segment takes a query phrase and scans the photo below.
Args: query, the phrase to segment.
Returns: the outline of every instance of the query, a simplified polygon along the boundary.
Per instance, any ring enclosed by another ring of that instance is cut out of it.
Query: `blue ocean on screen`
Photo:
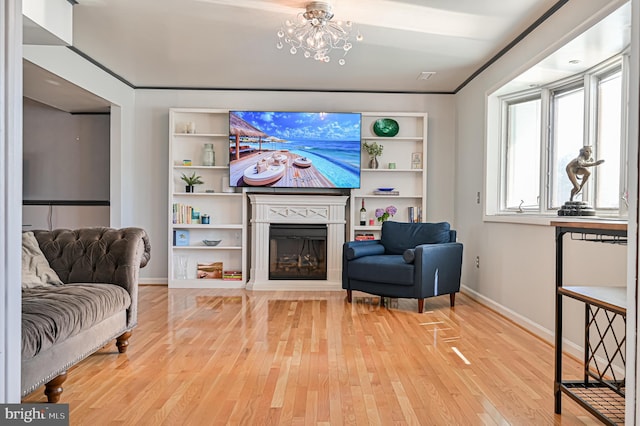
[[[257,151],[285,151],[309,159],[318,171],[338,188],[358,188],[360,184],[361,140],[361,115],[357,113],[285,112],[240,111],[231,112],[265,136],[243,138],[241,145]],[[232,169],[234,163],[232,155],[231,162]]]
[[[344,188],[359,188],[360,176],[360,141],[330,141],[298,140],[296,141],[291,141],[262,144],[262,149],[275,150],[287,150],[290,152],[312,160],[313,164],[337,187]],[[254,149],[259,149],[259,143],[246,143]]]

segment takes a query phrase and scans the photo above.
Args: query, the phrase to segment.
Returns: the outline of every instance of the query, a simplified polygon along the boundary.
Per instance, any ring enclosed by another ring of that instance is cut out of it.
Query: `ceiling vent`
[[[418,75],[417,80],[427,80],[431,78],[432,76],[436,74],[436,72],[428,72],[424,71],[426,72],[422,72]]]

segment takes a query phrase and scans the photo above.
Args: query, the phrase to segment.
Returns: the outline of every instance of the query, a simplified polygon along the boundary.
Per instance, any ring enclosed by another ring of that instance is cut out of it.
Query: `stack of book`
[[[222,279],[225,280],[241,281],[242,279],[242,271],[236,270],[225,270],[222,275]]]
[[[200,212],[192,207],[192,206],[180,203],[174,203],[172,211],[172,224],[195,224],[200,223]]]
[[[355,240],[357,241],[370,240],[374,240],[375,238],[373,234],[356,234],[355,236]]]
[[[375,195],[395,196],[399,196],[399,191],[397,190],[386,191],[374,190],[373,193]]]

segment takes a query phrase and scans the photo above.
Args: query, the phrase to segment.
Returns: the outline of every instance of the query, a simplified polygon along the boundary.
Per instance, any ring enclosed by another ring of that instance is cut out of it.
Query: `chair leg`
[[[67,379],[67,373],[68,372],[64,371],[50,381],[45,385],[45,392],[44,392],[47,397],[48,403],[56,403],[58,402],[63,391],[62,383]]]
[[[424,298],[420,298],[422,299],[418,299],[418,311],[419,313],[423,313],[424,309]]]
[[[453,307],[455,306],[455,293],[450,293],[450,306]]]
[[[352,291],[353,290],[349,289],[347,291],[347,299],[348,303],[352,303]]]

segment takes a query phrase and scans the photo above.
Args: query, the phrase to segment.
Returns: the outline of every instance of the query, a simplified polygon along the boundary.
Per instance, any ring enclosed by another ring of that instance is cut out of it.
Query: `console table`
[[[551,225],[556,227],[556,298],[555,341],[555,375],[554,382],[555,414],[561,414],[561,397],[563,392],[586,409],[605,424],[624,424],[625,412],[625,377],[617,377],[612,364],[616,357],[625,363],[625,331],[616,333],[613,324],[619,318],[626,324],[626,287],[578,286],[563,286],[563,241],[565,234],[576,235],[578,240],[618,244],[626,244],[627,230],[627,222],[601,222],[577,220],[575,221],[552,221]],[[571,381],[562,379],[562,361],[563,297],[570,297],[585,304],[585,322],[583,379]],[[602,348],[606,359],[604,368],[595,360],[595,353]],[[591,329],[596,329],[598,337],[592,340],[590,334]],[[596,321],[598,314],[606,323],[603,327]]]

